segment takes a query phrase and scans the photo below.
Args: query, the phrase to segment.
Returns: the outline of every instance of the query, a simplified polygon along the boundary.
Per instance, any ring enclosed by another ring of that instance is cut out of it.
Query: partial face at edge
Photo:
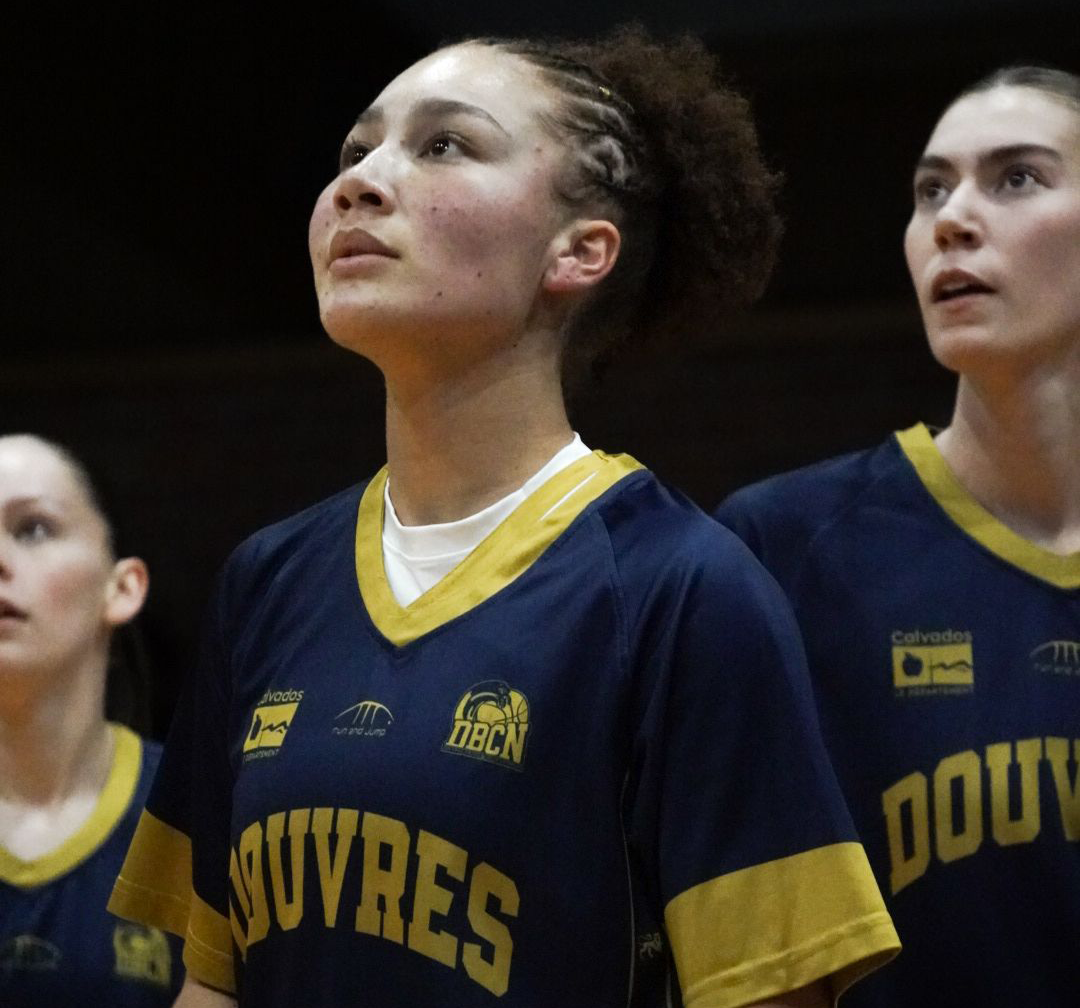
[[[554,178],[566,151],[543,127],[541,115],[551,111],[553,97],[529,63],[488,46],[464,45],[441,50],[413,65],[388,85],[347,136],[342,153],[341,174],[319,195],[310,224],[309,241],[321,316],[327,330],[337,342],[379,361],[406,345],[430,352],[438,343],[464,342],[478,348],[520,330],[530,318],[553,255],[552,243],[571,215],[554,194]]]
[[[1034,365],[1080,348],[1080,108],[1034,88],[1003,86],[961,98],[948,109],[934,129],[915,174],[914,210],[905,235],[905,252],[933,353],[944,365],[963,374],[1006,358]]]
[[[65,461],[47,445],[29,436],[0,437],[0,673],[23,672],[58,673],[79,663],[84,655],[103,646],[112,628],[132,616],[142,602],[142,590],[131,610],[119,583],[131,561],[114,561],[109,548],[106,525],[89,500],[84,488]]]

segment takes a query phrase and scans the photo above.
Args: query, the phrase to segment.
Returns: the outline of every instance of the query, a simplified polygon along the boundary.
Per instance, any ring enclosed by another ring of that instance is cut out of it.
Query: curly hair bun
[[[780,180],[764,163],[748,101],[728,84],[712,55],[698,39],[686,35],[667,42],[654,39],[639,25],[620,27],[604,38],[589,42],[477,39],[532,62],[559,96],[549,124],[578,155],[559,193],[573,203],[598,202],[609,208],[624,237],[618,265],[571,326],[567,351],[587,361],[608,353],[622,340],[660,336],[666,339],[717,327],[724,314],[752,303],[762,294],[774,265],[782,227],[774,203]]]

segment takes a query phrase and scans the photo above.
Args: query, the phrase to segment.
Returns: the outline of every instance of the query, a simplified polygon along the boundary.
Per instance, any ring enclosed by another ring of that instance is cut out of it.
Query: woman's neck
[[[450,375],[414,374],[387,381],[387,450],[391,497],[401,522],[407,525],[441,523],[461,519],[479,511],[518,488],[573,437],[563,399],[558,364],[550,354],[531,353],[518,344],[502,355],[477,362]]]
[[[24,682],[28,676],[18,673],[0,679],[0,796],[0,802],[7,806],[46,807],[59,804],[76,794],[98,794],[108,774],[112,751],[112,737],[104,717],[104,669],[88,668],[67,678],[55,677],[49,685]]]
[[[1059,556],[1080,552],[1080,367],[1048,375],[1030,374],[990,384],[961,377],[955,411],[950,425],[935,440],[947,464],[963,485],[992,514],[1023,537]]]

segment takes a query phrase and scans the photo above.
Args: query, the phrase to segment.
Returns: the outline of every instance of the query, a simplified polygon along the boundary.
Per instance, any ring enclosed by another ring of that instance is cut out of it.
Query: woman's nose
[[[966,186],[961,186],[954,190],[938,211],[934,225],[934,240],[939,250],[944,251],[953,246],[975,247],[982,243],[983,235],[983,225],[975,204],[975,197]]]
[[[371,152],[361,161],[345,170],[339,177],[333,197],[334,204],[341,213],[354,208],[365,206],[387,213],[393,204],[391,187],[386,176],[385,157],[380,157],[380,152]]]

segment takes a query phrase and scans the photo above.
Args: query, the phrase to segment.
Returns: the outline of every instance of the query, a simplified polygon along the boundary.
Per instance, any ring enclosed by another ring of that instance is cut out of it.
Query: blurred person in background
[[[0,1003],[6,1008],[88,1004],[146,1008],[171,1004],[184,977],[178,942],[158,929],[122,921],[106,912],[106,902],[141,811],[161,750],[105,716],[106,689],[113,635],[139,612],[147,592],[148,574],[142,559],[116,556],[112,530],[85,468],[66,450],[34,435],[0,436]]]

